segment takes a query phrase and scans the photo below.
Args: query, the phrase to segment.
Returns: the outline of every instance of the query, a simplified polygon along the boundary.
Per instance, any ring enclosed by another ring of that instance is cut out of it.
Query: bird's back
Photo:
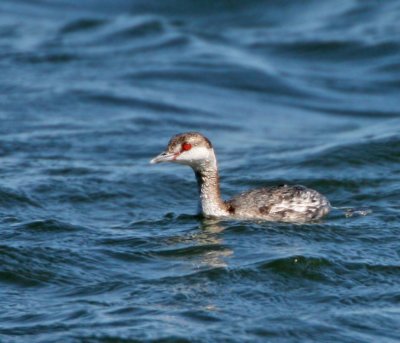
[[[322,195],[316,191],[299,185],[292,186],[282,185],[284,186],[269,187],[261,188],[242,193],[226,202],[226,204],[231,215],[238,218],[258,218],[266,220],[292,222],[303,222],[317,220],[329,212],[331,207],[329,201]]]

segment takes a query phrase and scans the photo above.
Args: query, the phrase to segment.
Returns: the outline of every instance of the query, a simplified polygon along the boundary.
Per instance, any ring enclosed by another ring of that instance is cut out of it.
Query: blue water
[[[140,341],[221,342],[400,342],[400,334],[400,2],[396,0],[218,1],[182,0],[148,1],[0,0],[0,342],[136,342]],[[245,189],[283,183],[302,184],[320,191],[337,207],[369,208],[372,214],[347,216],[339,210],[317,224],[297,225],[262,222],[210,221],[197,216],[197,189],[192,171],[188,167],[169,165],[149,166],[148,161],[164,149],[171,135],[190,130],[200,131],[212,140],[220,163],[223,197],[227,198]]]

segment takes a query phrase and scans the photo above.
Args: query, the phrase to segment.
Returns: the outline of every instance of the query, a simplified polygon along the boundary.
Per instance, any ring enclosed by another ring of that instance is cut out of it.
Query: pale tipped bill
[[[159,163],[166,162],[174,161],[179,154],[173,153],[163,152],[151,160],[150,161],[151,164],[155,164]]]

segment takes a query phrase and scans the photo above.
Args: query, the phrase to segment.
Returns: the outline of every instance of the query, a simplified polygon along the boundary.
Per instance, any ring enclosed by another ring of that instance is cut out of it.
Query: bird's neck
[[[200,205],[203,215],[208,216],[224,216],[228,215],[227,207],[226,206],[221,198],[220,188],[219,177],[216,158],[214,153],[212,153],[211,157],[206,161],[199,166],[193,168],[195,173],[198,185],[199,192],[200,198]]]

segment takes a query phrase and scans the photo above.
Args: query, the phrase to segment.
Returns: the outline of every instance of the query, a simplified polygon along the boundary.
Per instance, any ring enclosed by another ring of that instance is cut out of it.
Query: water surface
[[[147,1],[2,0],[0,7],[0,276],[0,342],[108,342],[163,341],[201,342],[218,341],[321,342],[399,342],[400,317],[400,222],[400,133],[400,5],[398,1],[313,0],[303,1]],[[324,193],[336,207],[371,208],[370,215],[347,217],[338,210],[319,223],[300,225],[258,222],[208,221],[196,216],[197,196],[193,172],[181,166],[148,166],[149,159],[162,151],[171,135],[188,130],[199,130],[213,141],[220,164],[223,193],[226,198],[248,188],[279,184],[303,184]]]

